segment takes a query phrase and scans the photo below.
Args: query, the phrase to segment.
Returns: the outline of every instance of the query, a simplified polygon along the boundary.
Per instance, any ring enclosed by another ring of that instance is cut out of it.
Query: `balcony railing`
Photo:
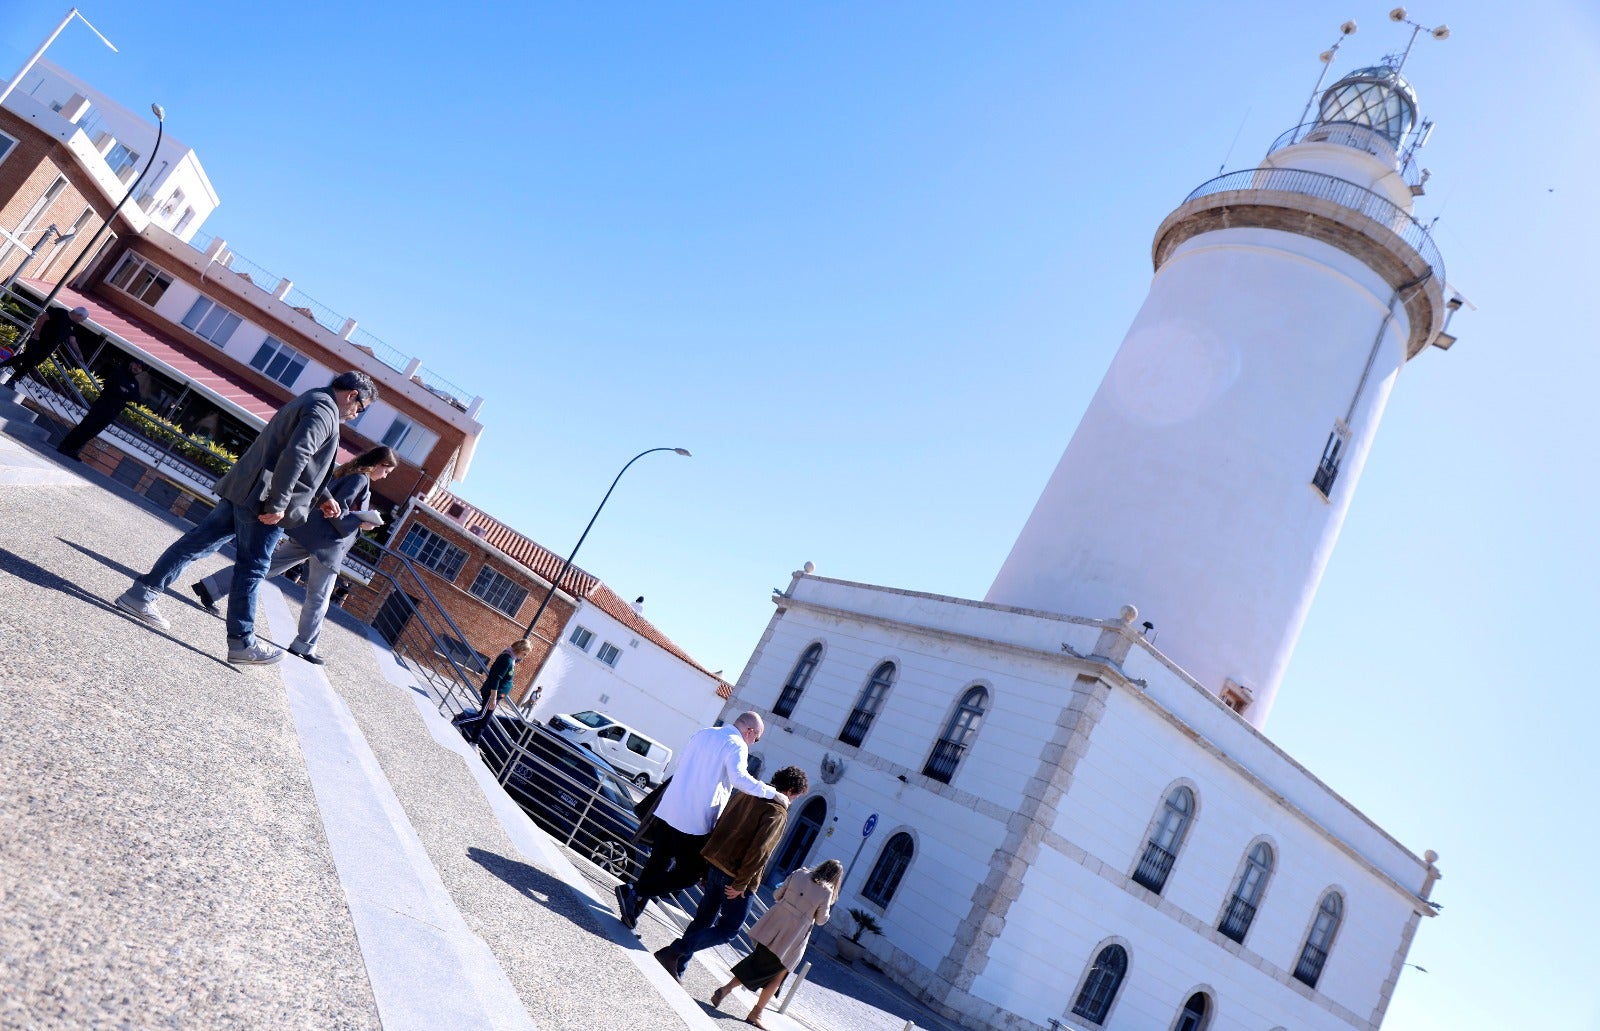
[[[873,713],[858,708],[853,710],[844,728],[839,735],[839,741],[858,747],[862,742],[874,718]]]
[[[289,306],[300,311],[323,328],[338,336],[350,319],[293,286],[284,299]],[[402,373],[412,364],[412,359],[369,332],[358,328],[349,338],[350,342],[369,351],[389,368]],[[248,278],[250,282],[270,295],[284,278],[244,258],[230,248],[225,253],[224,268]],[[467,410],[467,401],[475,395],[424,367],[413,377],[431,393],[462,411]],[[203,253],[211,246],[216,237],[197,231],[188,244]]]
[[[1268,150],[1269,154],[1298,143],[1307,142],[1329,142],[1361,150],[1377,157],[1397,170],[1408,185],[1419,185],[1421,181],[1420,169],[1410,159],[1409,152],[1403,157],[1385,135],[1371,127],[1351,122],[1318,122],[1305,123],[1289,130],[1278,137]]]
[[[1133,876],[1133,880],[1153,892],[1160,893],[1175,861],[1175,854],[1153,842],[1148,842],[1140,862]]]
[[[1234,941],[1242,943],[1256,913],[1255,905],[1244,899],[1236,896],[1231,899],[1227,910],[1219,926],[1220,932]]]
[[[1216,194],[1239,191],[1270,191],[1299,194],[1330,201],[1349,209],[1391,230],[1422,257],[1442,285],[1446,278],[1443,260],[1427,229],[1391,201],[1372,191],[1335,176],[1299,169],[1257,168],[1228,173],[1203,183],[1185,198],[1185,202]]]
[[[1298,962],[1293,976],[1308,986],[1314,988],[1319,978],[1327,957],[1327,952],[1315,944],[1307,943]]]
[[[942,739],[936,742],[933,750],[923,769],[923,774],[933,779],[946,783],[950,782],[966,749],[964,744]]]

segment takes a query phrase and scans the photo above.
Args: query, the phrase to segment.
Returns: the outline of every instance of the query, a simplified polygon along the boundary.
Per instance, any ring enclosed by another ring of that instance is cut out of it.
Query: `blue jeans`
[[[232,590],[229,595],[227,614],[227,634],[230,643],[245,647],[254,644],[254,615],[257,592],[270,563],[270,557],[282,533],[280,527],[261,524],[255,514],[222,498],[208,516],[165,550],[149,572],[135,579],[133,590],[146,602],[152,602],[175,582],[190,564],[219,550],[230,538],[235,540],[237,556]]]
[[[732,941],[739,933],[751,907],[752,899],[750,893],[731,899],[725,896],[724,891],[731,883],[731,877],[714,865],[708,865],[705,877],[705,893],[692,919],[680,938],[667,946],[678,954],[678,973],[680,977],[685,972],[690,957],[696,952]]]

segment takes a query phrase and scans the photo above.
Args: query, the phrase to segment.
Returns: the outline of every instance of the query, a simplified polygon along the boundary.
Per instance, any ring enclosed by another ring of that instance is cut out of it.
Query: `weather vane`
[[[1435,39],[1441,41],[1448,39],[1451,34],[1449,27],[1442,24],[1430,28],[1410,19],[1407,10],[1403,7],[1396,7],[1389,12],[1389,19],[1394,22],[1412,26],[1413,31],[1405,49],[1397,58],[1392,54],[1386,55],[1385,62],[1397,72],[1402,69],[1420,33],[1427,32]]]

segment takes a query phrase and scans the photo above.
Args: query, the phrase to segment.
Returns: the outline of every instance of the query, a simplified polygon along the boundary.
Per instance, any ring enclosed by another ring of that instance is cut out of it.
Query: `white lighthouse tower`
[[[1065,614],[1104,613],[1133,602],[1156,636],[1156,647],[1258,727],[1263,725],[1340,529],[1391,391],[1402,368],[1430,345],[1448,347],[1447,315],[1462,304],[1446,283],[1443,262],[1426,228],[1411,216],[1426,176],[1414,161],[1432,126],[1418,119],[1416,95],[1401,73],[1405,54],[1343,76],[1316,99],[1316,118],[1281,135],[1258,168],[1225,174],[1200,186],[1161,224],[1152,246],[1155,274],[1148,295],[1101,385],[988,594],[988,602]]]

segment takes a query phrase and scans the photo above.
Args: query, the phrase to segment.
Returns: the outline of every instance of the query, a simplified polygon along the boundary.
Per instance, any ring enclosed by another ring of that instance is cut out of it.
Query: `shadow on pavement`
[[[552,903],[552,894],[567,890],[564,882],[528,864],[475,847],[469,847],[467,851],[468,857],[534,902],[547,906]]]
[[[139,571],[134,570],[114,560],[76,542],[65,538],[57,537],[56,539],[71,548],[132,580],[141,575]]]
[[[0,569],[39,587],[55,591],[114,614],[140,627],[161,635],[174,643],[235,673],[240,672],[237,668],[218,658],[129,615],[101,597],[90,593],[68,580],[44,568],[5,549],[0,548]],[[69,541],[63,541],[76,549],[99,559],[114,568],[121,569],[119,565]]]

